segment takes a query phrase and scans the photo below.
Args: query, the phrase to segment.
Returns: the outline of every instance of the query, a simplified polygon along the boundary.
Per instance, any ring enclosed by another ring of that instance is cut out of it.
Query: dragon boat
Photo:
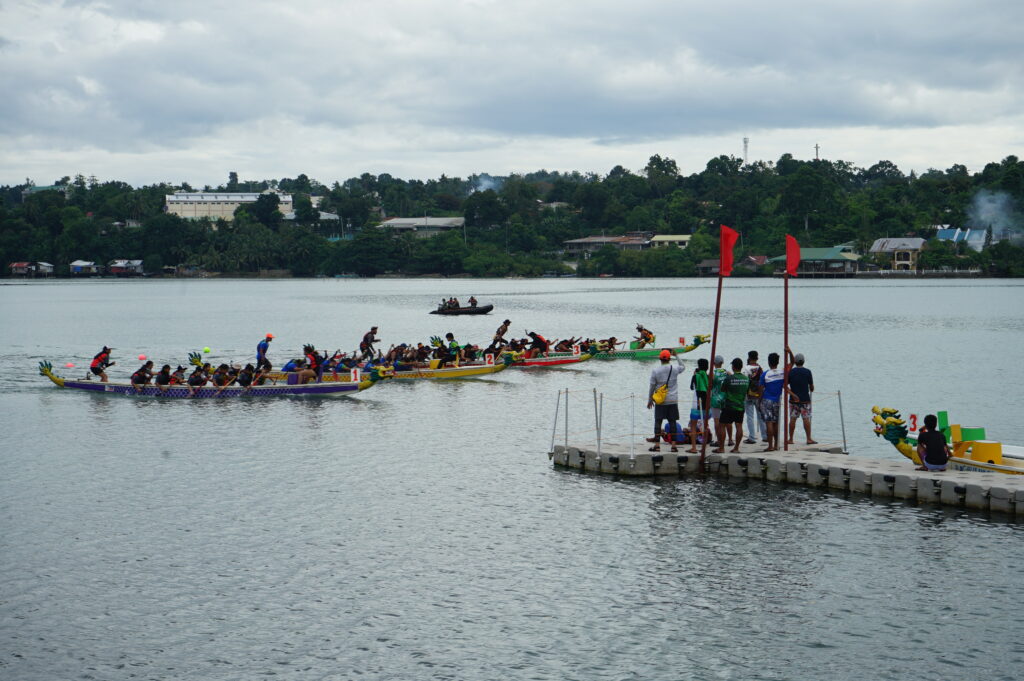
[[[627,350],[616,350],[609,348],[603,348],[601,343],[591,347],[594,351],[593,358],[601,360],[624,359],[657,359],[664,348],[652,346],[641,348],[632,347]],[[675,356],[691,352],[702,345],[710,341],[710,335],[695,335],[688,344],[685,338],[679,338],[680,346],[668,348]],[[550,352],[547,357],[562,357],[571,356],[572,352]],[[630,346],[635,346],[637,342],[633,341]]]
[[[50,361],[39,362],[40,374],[48,378],[59,387],[82,390],[97,393],[175,399],[216,399],[307,395],[319,396],[353,394],[371,387],[386,375],[368,373],[362,381],[345,383],[324,381],[312,383],[300,384],[296,381],[264,384],[245,387],[234,385],[223,387],[207,386],[196,388],[191,392],[188,385],[180,384],[166,386],[166,389],[149,384],[137,388],[130,383],[66,379],[55,374]]]
[[[441,367],[439,360],[431,360],[428,366],[423,367],[399,364],[398,369],[379,367],[369,370],[346,370],[335,372],[324,372],[321,378],[321,383],[351,383],[355,381],[362,382],[370,374],[375,373],[390,379],[403,380],[431,379],[435,380],[473,378],[498,373],[514,363],[514,358],[503,359],[494,363],[475,363]],[[273,380],[285,380],[294,373],[271,372],[267,376]]]
[[[984,427],[967,427],[957,424],[950,425],[947,411],[941,411],[936,413],[939,430],[944,436],[953,454],[948,463],[949,468],[960,471],[997,472],[1007,474],[1024,475],[1024,447],[1006,445],[987,439]],[[911,435],[907,422],[901,416],[899,411],[893,408],[874,406],[872,410],[875,435],[889,442],[904,456],[920,467],[921,461],[917,451],[917,439]],[[910,426],[917,432],[917,414],[910,414]]]

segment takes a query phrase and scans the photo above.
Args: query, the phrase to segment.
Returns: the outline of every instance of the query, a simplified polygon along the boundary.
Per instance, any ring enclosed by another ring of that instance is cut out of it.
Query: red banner
[[[786,272],[791,276],[797,276],[798,267],[801,261],[801,252],[799,244],[793,236],[786,234]]]
[[[739,237],[738,232],[724,225],[720,225],[720,265],[719,270],[720,276],[730,276],[734,263],[733,249]]]

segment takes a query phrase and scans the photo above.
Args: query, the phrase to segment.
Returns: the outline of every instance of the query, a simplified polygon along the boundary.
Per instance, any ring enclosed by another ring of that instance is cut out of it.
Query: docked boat
[[[430,312],[430,314],[449,315],[482,315],[490,313],[493,309],[493,305],[490,304],[482,306],[454,307],[440,307]]]
[[[937,412],[938,428],[943,434],[952,453],[947,467],[961,471],[998,472],[1007,474],[1024,475],[1024,447],[1005,445],[999,442],[987,439],[985,429],[981,427],[966,427],[959,424],[949,424],[948,413],[944,411]],[[889,442],[904,456],[920,466],[921,462],[917,452],[917,440],[915,436],[919,420],[916,414],[909,415],[910,427],[897,409],[874,406],[872,410],[875,434]]]
[[[318,396],[352,394],[366,389],[376,384],[382,375],[369,375],[357,382],[319,382],[300,384],[295,380],[289,381],[286,374],[283,381],[245,387],[234,385],[224,387],[206,386],[190,390],[189,385],[179,384],[162,387],[150,384],[138,388],[130,383],[66,379],[55,374],[50,362],[44,361],[39,364],[40,374],[48,378],[59,387],[82,390],[97,393],[176,399],[216,399],[307,395]]]

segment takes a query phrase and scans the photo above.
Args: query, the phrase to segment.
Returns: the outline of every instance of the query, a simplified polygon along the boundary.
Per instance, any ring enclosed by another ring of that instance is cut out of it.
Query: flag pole
[[[718,279],[717,291],[711,350],[711,356],[709,364],[707,395],[708,404],[706,409],[710,415],[710,409],[713,381],[715,373],[715,366],[714,359],[716,355],[717,338],[718,332],[723,280],[720,268]],[[704,470],[706,451],[708,440],[715,434],[710,432],[710,419],[706,416],[704,420],[706,432],[703,439],[699,462],[701,471]],[[702,405],[698,404],[698,409],[702,409]]]
[[[788,263],[784,276],[784,374],[783,392],[781,396],[781,406],[783,410],[783,435],[784,445],[783,450],[788,452],[789,426],[789,397],[787,393],[788,387],[788,379],[790,367],[788,335],[789,295],[788,296],[789,289],[788,282],[789,278]]]

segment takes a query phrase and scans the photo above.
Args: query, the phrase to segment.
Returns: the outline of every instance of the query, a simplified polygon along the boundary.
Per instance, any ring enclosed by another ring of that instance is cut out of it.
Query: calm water
[[[188,351],[210,346],[212,358],[246,359],[264,332],[276,334],[270,355],[277,365],[309,341],[324,349],[350,348],[376,323],[386,343],[419,340],[451,330],[461,340],[484,340],[507,315],[516,334],[629,336],[638,321],[657,331],[662,341],[711,331],[712,280],[421,280],[211,281],[0,284],[0,425],[3,429],[0,498],[0,679],[581,679],[1018,679],[1024,676],[1024,629],[1019,618],[1024,526],[997,517],[843,497],[794,487],[713,480],[620,481],[553,470],[547,458],[556,392],[571,389],[570,431],[581,435],[593,426],[593,388],[605,393],[605,431],[624,441],[649,431],[649,413],[629,397],[645,390],[650,362],[595,362],[566,370],[506,371],[490,380],[381,385],[355,398],[172,402],[61,392],[36,375],[38,359],[77,363],[76,377],[103,343],[116,346],[114,376],[125,377],[143,352],[160,362],[184,363]],[[983,425],[1004,442],[1024,443],[1024,371],[1018,358],[1024,326],[1024,286],[1013,282],[798,282],[792,287],[792,346],[806,355],[816,383],[815,432],[820,441],[841,438],[836,390],[842,390],[850,452],[860,456],[899,457],[870,431],[868,408],[877,402],[923,413],[946,408],[956,422]],[[781,289],[778,281],[727,281],[721,341],[726,358],[781,348]],[[489,317],[444,319],[425,314],[444,295],[496,304]]]

